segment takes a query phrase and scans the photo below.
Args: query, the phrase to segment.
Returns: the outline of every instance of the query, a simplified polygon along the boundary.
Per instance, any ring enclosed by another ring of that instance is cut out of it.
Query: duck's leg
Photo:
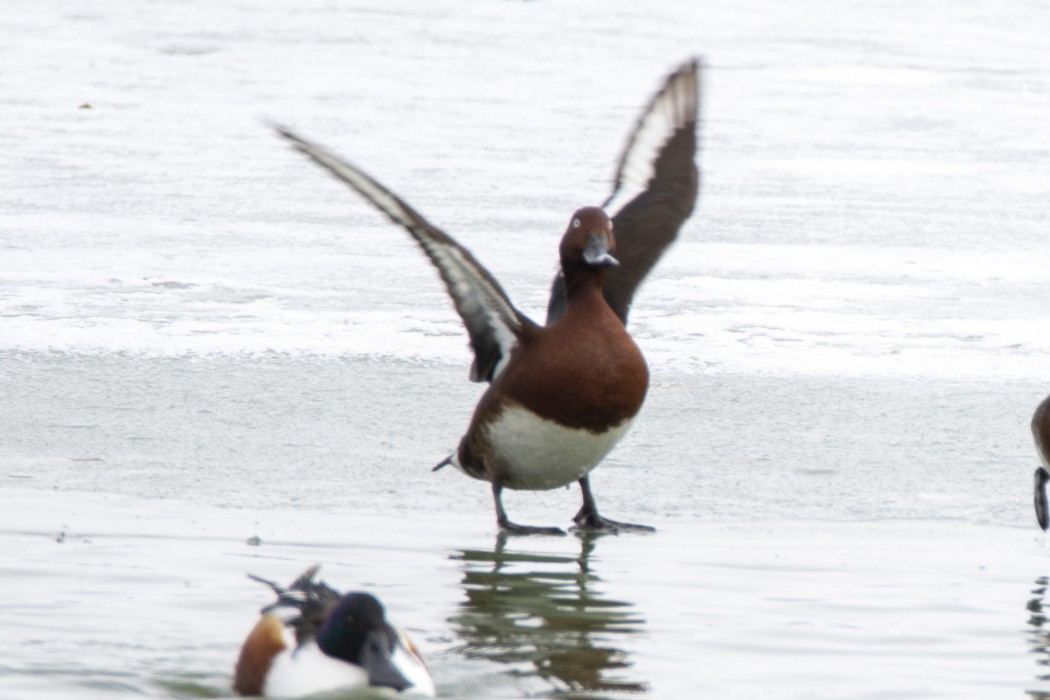
[[[1047,482],[1050,481],[1050,474],[1044,467],[1040,466],[1035,470],[1034,479],[1034,503],[1037,521],[1041,528],[1046,531],[1050,522],[1050,507],[1048,503],[1046,490]]]
[[[573,519],[576,530],[615,532],[621,529],[626,529],[652,532],[656,529],[649,526],[615,521],[604,517],[599,514],[594,497],[591,492],[588,475],[579,480],[583,499],[583,506]]]
[[[494,499],[497,517],[497,522],[502,531],[512,534],[522,534],[565,535],[564,531],[556,527],[547,527],[529,526],[517,524],[510,521],[502,504],[501,497],[503,487],[497,479],[492,482],[492,491]]]

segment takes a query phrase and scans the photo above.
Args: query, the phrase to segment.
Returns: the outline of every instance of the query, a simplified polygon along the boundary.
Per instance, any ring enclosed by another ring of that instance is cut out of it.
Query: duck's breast
[[[628,419],[602,432],[567,427],[551,420],[543,419],[521,405],[507,405],[487,427],[488,441],[494,453],[500,456],[501,468],[501,483],[509,488],[527,490],[546,490],[573,483],[589,473],[613,448],[628,430],[634,419]]]
[[[299,697],[339,689],[351,690],[367,687],[369,682],[367,672],[363,669],[347,662],[330,657],[323,653],[312,640],[296,648],[288,649],[275,657],[266,680],[264,694],[268,697]]]

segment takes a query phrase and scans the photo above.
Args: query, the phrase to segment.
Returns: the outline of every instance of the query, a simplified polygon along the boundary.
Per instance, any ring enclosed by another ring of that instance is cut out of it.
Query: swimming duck
[[[434,468],[452,465],[471,477],[490,482],[499,528],[515,534],[565,534],[560,528],[523,525],[510,521],[501,500],[502,489],[547,490],[579,482],[584,503],[573,519],[576,529],[606,531],[654,529],[647,526],[615,521],[599,514],[588,475],[629,430],[643,402],[648,388],[648,367],[625,325],[634,292],[675,237],[696,203],[700,175],[695,164],[700,62],[692,58],[670,75],[639,118],[620,157],[612,193],[602,207],[582,207],[572,215],[559,245],[560,271],[553,282],[546,325],[537,324],[516,309],[497,281],[469,251],[360,168],[279,126],[277,130],[301,151],[339,178],[411,235],[435,265],[467,330],[474,355],[470,379],[491,384],[480,400],[458,448]]]
[[[434,697],[435,688],[423,659],[409,638],[386,620],[384,607],[374,595],[362,592],[342,594],[315,578],[319,567],[313,566],[286,588],[272,581],[254,576],[249,577],[270,587],[278,597],[276,602],[263,608],[261,617],[243,643],[235,669],[234,690],[243,696],[296,697],[335,690],[387,689],[390,693],[416,697]],[[282,619],[277,610],[288,610],[292,614]]]

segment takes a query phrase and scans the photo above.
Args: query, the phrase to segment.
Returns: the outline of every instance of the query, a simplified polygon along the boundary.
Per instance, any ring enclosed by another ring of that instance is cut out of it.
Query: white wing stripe
[[[477,357],[483,356],[488,362],[494,345],[499,353],[492,376],[496,376],[503,367],[517,341],[517,331],[521,329],[523,316],[517,311],[492,277],[453,239],[431,225],[399,198],[361,170],[318,146],[305,141],[281,127],[277,127],[279,132],[293,142],[296,147],[349,185],[393,221],[403,227],[411,234],[438,269],[458,312],[466,325]]]
[[[672,137],[677,129],[684,127],[691,119],[695,119],[698,90],[697,63],[686,64],[673,75],[670,81],[656,96],[637,123],[618,165],[613,192],[602,206],[611,216],[646,189],[650,181],[655,175],[656,155]]]

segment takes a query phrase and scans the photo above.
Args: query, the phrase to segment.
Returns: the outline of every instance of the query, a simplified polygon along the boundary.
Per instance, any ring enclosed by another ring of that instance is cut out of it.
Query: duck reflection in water
[[[464,562],[463,583],[466,599],[450,622],[464,643],[459,649],[466,657],[513,665],[533,664],[533,669],[516,668],[512,673],[537,676],[556,685],[557,697],[573,697],[577,692],[593,699],[595,692],[647,692],[648,683],[628,679],[624,673],[631,665],[627,653],[620,648],[625,636],[644,631],[644,621],[633,609],[632,603],[607,599],[598,589],[601,579],[591,571],[590,558],[600,534],[579,532],[579,556],[506,550],[507,535],[501,531],[492,550],[464,549],[451,556]]]
[[[1026,607],[1030,615],[1027,623],[1033,628],[1029,639],[1039,667],[1035,676],[1036,680],[1044,682],[1050,681],[1050,607],[1045,598],[1050,582],[1050,578],[1042,576],[1035,580],[1035,587],[1031,592],[1031,596],[1027,603]],[[1028,697],[1038,700],[1050,700],[1050,692],[1038,690],[1027,691]]]

